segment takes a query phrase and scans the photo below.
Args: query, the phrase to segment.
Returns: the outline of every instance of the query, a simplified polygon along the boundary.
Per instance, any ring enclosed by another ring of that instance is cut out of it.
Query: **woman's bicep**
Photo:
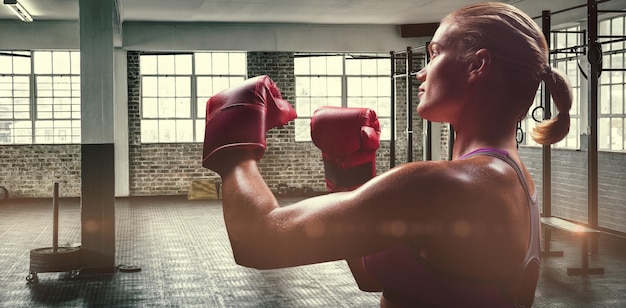
[[[264,218],[264,227],[257,230],[254,236],[258,245],[259,254],[266,254],[264,266],[273,267],[291,266],[362,257],[410,240],[415,241],[411,226],[418,225],[429,219],[432,213],[428,211],[422,211],[425,204],[432,200],[430,184],[420,183],[425,178],[413,176],[418,172],[412,168],[397,168],[372,179],[354,191],[327,194],[302,200],[298,202],[274,209]]]
[[[381,178],[372,180],[356,190],[348,192],[333,193],[306,199],[296,203],[275,209],[268,216],[268,221],[272,234],[268,234],[274,246],[284,249],[281,254],[290,255],[293,261],[305,262],[310,263],[354,258],[372,254],[403,241],[406,234],[397,235],[392,229],[404,220],[410,219],[411,215],[406,215],[410,210],[409,198],[398,197],[396,192],[384,188],[394,181],[393,177],[381,176]]]

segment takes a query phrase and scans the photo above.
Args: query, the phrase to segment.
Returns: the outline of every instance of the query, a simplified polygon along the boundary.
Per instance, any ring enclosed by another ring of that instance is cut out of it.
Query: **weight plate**
[[[56,252],[52,247],[42,248],[34,249],[30,251],[30,272],[59,272],[68,271],[79,268],[80,264],[80,249],[73,247],[58,247]]]
[[[118,270],[122,272],[138,272],[142,269],[136,266],[128,265],[118,265]]]

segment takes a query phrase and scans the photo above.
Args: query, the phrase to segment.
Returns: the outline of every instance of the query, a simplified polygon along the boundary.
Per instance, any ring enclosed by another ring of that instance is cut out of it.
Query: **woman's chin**
[[[423,119],[434,122],[438,122],[434,116],[426,110],[418,107],[416,111],[418,116],[422,118]]]
[[[427,120],[431,122],[448,122],[447,120],[441,117],[439,117],[427,114],[428,113],[418,113],[418,114],[422,119]]]
[[[426,105],[419,105],[416,109],[416,111],[417,115],[423,119],[433,122],[448,122],[448,120],[446,116],[441,108],[430,108]]]

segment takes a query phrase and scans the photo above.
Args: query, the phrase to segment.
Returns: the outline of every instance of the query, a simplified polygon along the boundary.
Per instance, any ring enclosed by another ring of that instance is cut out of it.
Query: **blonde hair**
[[[518,105],[520,112],[526,114],[532,103],[540,82],[543,80],[553,99],[559,113],[555,118],[539,123],[530,136],[538,143],[545,145],[556,143],[566,137],[569,131],[570,121],[569,111],[572,104],[571,88],[564,74],[549,67],[548,62],[548,56],[549,52],[546,40],[540,28],[529,16],[513,6],[498,2],[486,2],[467,6],[457,10],[444,18],[442,22],[456,25],[459,32],[461,49],[466,49],[459,57],[464,60],[468,60],[471,55],[483,48],[489,50],[495,63],[499,64],[505,70],[509,87],[508,91],[514,96],[519,97],[523,105]]]

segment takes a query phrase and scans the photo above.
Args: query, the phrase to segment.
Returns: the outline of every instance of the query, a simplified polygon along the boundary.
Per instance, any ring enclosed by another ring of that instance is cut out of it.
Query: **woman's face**
[[[466,92],[469,69],[469,65],[459,60],[458,40],[456,36],[459,31],[455,31],[457,27],[448,23],[442,23],[436,32],[431,42],[428,46],[428,50],[430,57],[429,64],[416,75],[417,79],[421,81],[418,94],[419,104],[417,107],[417,112],[421,117],[432,121],[441,122],[450,122],[457,117],[462,109],[464,100],[467,98]]]

